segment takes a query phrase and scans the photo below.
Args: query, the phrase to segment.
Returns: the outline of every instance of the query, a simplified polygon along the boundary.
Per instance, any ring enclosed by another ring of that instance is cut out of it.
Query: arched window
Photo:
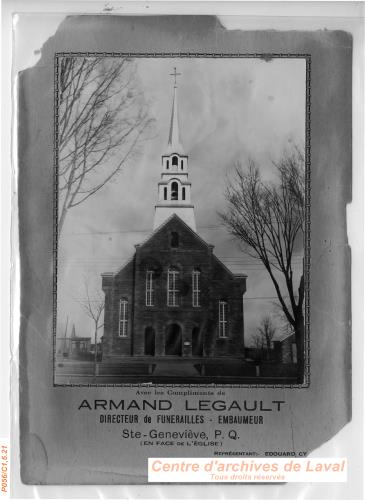
[[[179,246],[179,234],[176,232],[172,232],[171,235],[171,247],[174,248],[178,248]]]
[[[171,185],[171,200],[178,200],[178,184],[175,180]]]
[[[219,337],[224,338],[224,337],[228,337],[227,318],[227,301],[223,300],[219,300]]]
[[[153,306],[154,304],[154,297],[153,276],[154,272],[150,270],[146,270],[146,306]]]
[[[166,165],[166,169],[169,169],[169,160],[167,160]]]
[[[172,158],[172,166],[178,166],[178,158],[175,154]]]
[[[178,284],[179,272],[178,270],[174,268],[170,268],[169,270],[168,268],[167,291],[167,305],[170,306],[178,306],[179,304],[179,295]]]
[[[126,299],[122,298],[119,303],[119,336],[122,337],[127,337],[128,325],[128,302]]]
[[[182,190],[182,200],[185,200],[185,195],[186,197],[185,191],[185,187],[183,187]]]
[[[167,187],[164,187],[164,200],[167,200]]]
[[[183,161],[181,158],[180,165],[182,171],[183,169]]]
[[[192,303],[193,307],[200,307],[200,292],[201,294],[200,285],[200,272],[198,269],[194,269],[192,275]]]

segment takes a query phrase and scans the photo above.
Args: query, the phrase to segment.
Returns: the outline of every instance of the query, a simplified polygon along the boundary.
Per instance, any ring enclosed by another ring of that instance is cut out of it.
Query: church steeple
[[[158,184],[158,202],[155,208],[154,229],[158,227],[168,218],[174,213],[187,223],[195,232],[196,230],[194,207],[191,203],[191,184],[188,179],[188,157],[184,152],[179,133],[177,90],[177,86],[176,77],[180,75],[174,67],[174,73],[171,74],[174,78],[173,96],[169,134],[166,152],[162,157],[162,168],[161,179]]]
[[[180,140],[179,133],[178,111],[177,100],[177,86],[176,77],[182,74],[176,72],[176,68],[174,68],[174,72],[169,76],[174,76],[175,80],[173,92],[173,99],[170,126],[168,144],[168,150],[172,153],[178,153],[183,155],[184,153]]]

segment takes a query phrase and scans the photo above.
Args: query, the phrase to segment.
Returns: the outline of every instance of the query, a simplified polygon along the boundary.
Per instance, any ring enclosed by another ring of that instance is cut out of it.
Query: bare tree
[[[257,329],[259,335],[260,335],[262,339],[262,343],[267,345],[266,346],[267,354],[268,358],[270,358],[271,347],[271,343],[274,336],[276,332],[276,329],[269,315],[265,315],[262,319],[260,325]]]
[[[264,344],[265,342],[263,337],[260,332],[256,331],[251,337],[251,341],[255,348],[263,350],[264,348]]]
[[[134,64],[131,58],[79,57],[64,56],[60,58],[58,89],[58,155],[59,233],[61,232],[68,210],[82,203],[108,183],[121,169],[136,151],[146,129],[150,122],[142,94],[138,92]]]
[[[85,280],[84,284],[85,290],[85,300],[81,302],[82,307],[87,316],[92,320],[94,329],[94,341],[95,345],[94,356],[94,375],[96,378],[97,372],[97,336],[98,330],[105,325],[101,323],[104,311],[105,305],[105,301],[103,296],[98,292],[94,292],[97,294],[92,298],[90,297],[89,288],[87,281]]]
[[[252,345],[258,350],[262,351],[261,355],[262,359],[270,359],[271,347],[271,343],[274,336],[276,332],[276,328],[273,323],[271,318],[269,315],[265,315],[262,319],[259,326],[257,327],[256,331],[252,334],[251,339]]]
[[[296,339],[298,358],[298,380],[302,381],[304,370],[304,317],[303,313],[304,291],[304,276],[302,270],[297,291],[295,292],[295,277],[293,271],[293,259],[294,251],[298,246],[303,247],[304,227],[304,156],[297,147],[289,153],[285,153],[279,163],[274,163],[278,176],[278,182],[274,184],[262,180],[259,169],[253,161],[249,161],[248,169],[244,172],[240,165],[236,166],[234,178],[228,184],[226,191],[227,208],[226,212],[220,215],[230,232],[246,245],[246,252],[251,256],[261,261],[269,274],[276,291],[279,303],[287,320],[294,329]]]

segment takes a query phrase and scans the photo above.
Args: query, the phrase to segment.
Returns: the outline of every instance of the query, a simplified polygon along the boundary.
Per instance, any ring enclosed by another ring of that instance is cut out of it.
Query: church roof
[[[139,246],[143,246],[145,244],[157,233],[165,227],[168,223],[174,219],[175,219],[179,220],[184,227],[198,239],[201,243],[207,247],[213,247],[213,245],[211,245],[206,242],[187,224],[176,214],[174,213],[169,217],[159,226],[141,243],[140,242]]]
[[[148,243],[152,238],[174,219],[179,221],[184,227],[188,231],[203,245],[209,248],[214,248],[214,245],[209,244],[204,240],[187,224],[177,215],[174,213],[168,218],[158,227],[144,240],[139,244],[134,245],[140,247]],[[232,277],[241,278],[246,278],[248,275],[241,273],[233,273],[213,252],[213,257],[217,263],[223,267]],[[134,258],[135,253],[125,264],[119,268],[115,274],[117,274],[123,270]]]

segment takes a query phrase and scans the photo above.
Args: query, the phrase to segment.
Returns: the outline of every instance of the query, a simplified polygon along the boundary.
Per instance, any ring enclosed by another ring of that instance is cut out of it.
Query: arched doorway
[[[176,324],[171,324],[166,328],[165,345],[165,354],[169,355],[182,356],[182,334],[180,326]]]
[[[145,330],[145,355],[150,356],[154,356],[155,354],[155,332],[153,328],[148,326]]]
[[[203,356],[203,343],[202,332],[201,332],[199,327],[194,327],[192,331],[192,355],[195,356]]]

